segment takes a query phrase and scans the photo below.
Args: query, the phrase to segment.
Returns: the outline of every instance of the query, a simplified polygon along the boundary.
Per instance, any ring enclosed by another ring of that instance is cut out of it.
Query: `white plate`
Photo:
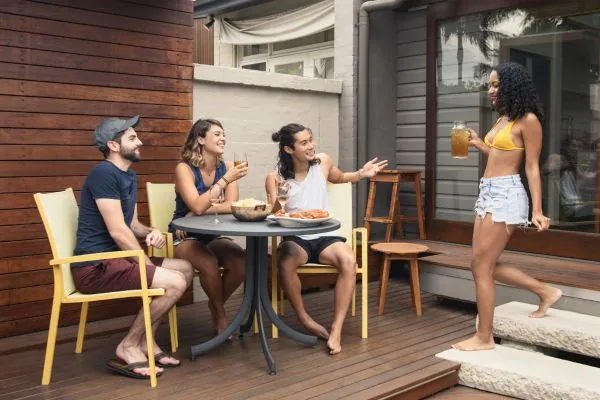
[[[276,222],[283,227],[290,228],[297,228],[317,226],[333,218],[331,215],[325,218],[313,219],[289,218],[291,217],[268,215],[267,220]]]

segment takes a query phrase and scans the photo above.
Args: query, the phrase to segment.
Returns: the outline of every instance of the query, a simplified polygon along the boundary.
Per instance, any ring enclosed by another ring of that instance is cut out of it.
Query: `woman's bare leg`
[[[540,304],[538,309],[529,316],[535,318],[543,317],[548,309],[562,296],[562,290],[544,284],[515,267],[504,263],[497,263],[494,273],[494,279],[503,283],[513,286],[528,290],[536,294],[540,299]]]
[[[222,279],[223,285],[223,303],[225,303],[228,299],[242,283],[245,278],[245,252],[237,243],[227,238],[219,238],[208,244],[208,248],[217,256],[219,266],[224,268]]]
[[[200,275],[200,283],[206,294],[209,300],[209,308],[217,331],[224,329],[227,325],[227,320],[224,307],[223,294],[223,284],[216,255],[205,245],[201,242],[197,240],[186,240],[175,247],[174,254],[176,258],[184,259],[189,261],[194,269],[198,271]]]
[[[515,227],[501,223],[493,223],[491,214],[487,213],[483,221],[479,216],[474,219],[472,270],[476,288],[476,297],[479,320],[478,329],[475,335],[471,338],[453,345],[454,349],[470,351],[494,349],[493,330],[493,316],[495,305],[495,293],[494,268],[499,257],[506,245]]]

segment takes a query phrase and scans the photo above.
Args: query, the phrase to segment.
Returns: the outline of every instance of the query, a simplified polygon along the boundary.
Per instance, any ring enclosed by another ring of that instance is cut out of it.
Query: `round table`
[[[267,258],[268,254],[268,237],[279,236],[296,236],[329,232],[339,229],[340,225],[339,221],[332,219],[317,226],[297,228],[285,228],[275,223],[266,221],[250,222],[243,222],[236,219],[232,214],[219,216],[221,223],[215,224],[213,215],[207,215],[187,217],[177,219],[172,222],[174,228],[192,233],[231,236],[246,236],[246,272],[244,296],[240,310],[227,328],[215,337],[203,343],[191,347],[192,359],[213,349],[223,343],[240,327],[240,333],[247,333],[250,329],[256,312],[261,345],[269,370],[269,374],[273,375],[277,373],[277,367],[268,347],[264,330],[262,311],[264,309],[272,323],[280,329],[283,334],[306,345],[315,346],[317,342],[317,336],[308,335],[295,331],[283,323],[272,308],[268,294]]]

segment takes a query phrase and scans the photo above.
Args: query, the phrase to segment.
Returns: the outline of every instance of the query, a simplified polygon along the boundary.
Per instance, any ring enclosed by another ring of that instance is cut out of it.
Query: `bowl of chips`
[[[262,201],[250,198],[233,202],[231,207],[233,216],[237,219],[244,222],[254,222],[263,220],[272,212],[272,206]]]

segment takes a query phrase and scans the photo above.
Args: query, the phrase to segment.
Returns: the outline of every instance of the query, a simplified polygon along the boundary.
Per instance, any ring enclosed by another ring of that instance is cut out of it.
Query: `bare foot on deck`
[[[131,364],[139,362],[148,362],[147,358],[141,348],[137,347],[129,346],[125,346],[122,341],[118,346],[115,353],[118,358],[127,364]],[[150,376],[150,371],[149,367],[142,367],[138,368],[134,368],[132,371],[137,374],[145,376]],[[162,373],[164,370],[156,365],[155,368],[156,373]]]
[[[338,354],[342,351],[341,340],[341,336],[340,334],[336,334],[332,332],[327,342],[327,346],[330,355],[334,355]]]
[[[462,351],[472,351],[491,350],[495,348],[495,343],[492,336],[488,339],[483,339],[478,336],[478,334],[476,334],[471,338],[452,345],[453,348]]]
[[[534,318],[539,318],[544,317],[548,309],[561,298],[563,292],[559,289],[551,287],[547,287],[547,293],[541,297],[539,308],[534,312],[529,315],[529,317]]]
[[[321,325],[316,322],[308,316],[305,318],[301,318],[300,321],[305,328],[312,334],[320,338],[325,340],[329,339],[329,334],[327,330]]]
[[[209,300],[208,304],[214,328],[217,336],[224,331],[228,326],[228,322],[225,311],[224,307],[217,307],[213,302]],[[232,340],[232,334],[227,340]]]

